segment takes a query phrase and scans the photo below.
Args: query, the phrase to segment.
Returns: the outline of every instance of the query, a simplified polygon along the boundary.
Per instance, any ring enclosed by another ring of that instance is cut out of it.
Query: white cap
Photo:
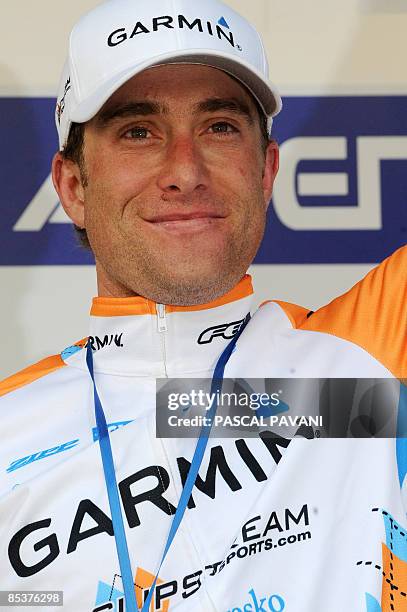
[[[72,122],[83,123],[93,118],[114,92],[129,79],[147,68],[168,63],[197,63],[219,68],[241,81],[256,98],[267,117],[269,131],[272,124],[272,119],[281,109],[281,99],[276,88],[269,80],[267,56],[260,35],[249,22],[229,7],[217,0],[109,0],[82,17],[71,32],[68,55],[59,86],[56,110],[56,121],[61,151],[66,144]]]

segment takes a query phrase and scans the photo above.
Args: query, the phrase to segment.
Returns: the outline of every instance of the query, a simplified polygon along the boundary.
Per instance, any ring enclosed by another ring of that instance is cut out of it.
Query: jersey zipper
[[[160,335],[161,340],[161,344],[163,363],[164,367],[165,377],[169,378],[168,377],[166,358],[166,350],[165,335],[168,330],[166,316],[165,305],[161,304],[156,304],[157,318],[157,330]]]

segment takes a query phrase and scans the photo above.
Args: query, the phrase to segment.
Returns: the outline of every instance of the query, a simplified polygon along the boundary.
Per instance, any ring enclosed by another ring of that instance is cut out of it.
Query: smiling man
[[[127,611],[250,612],[372,612],[405,609],[407,587],[406,500],[407,448],[404,439],[390,436],[373,439],[374,396],[367,390],[355,405],[355,388],[340,396],[327,428],[361,405],[370,409],[351,422],[353,435],[361,426],[363,439],[320,439],[311,427],[300,428],[294,437],[261,429],[224,438],[203,418],[205,407],[195,413],[203,427],[195,437],[156,437],[156,425],[167,407],[156,401],[156,379],[165,378],[168,390],[177,378],[212,379],[210,418],[224,379],[288,379],[369,377],[391,381],[402,425],[404,389],[396,380],[406,375],[406,252],[401,248],[346,294],[314,313],[295,305],[271,300],[253,313],[253,289],[246,271],[259,249],[278,165],[278,148],[271,136],[271,123],[282,103],[268,76],[267,62],[259,35],[247,21],[218,0],[110,0],[83,17],[72,31],[55,112],[60,148],[53,160],[53,180],[60,199],[82,240],[95,253],[98,293],[92,304],[89,337],[0,383],[3,433],[0,448],[0,543],[1,591],[1,605],[17,604],[28,611],[28,593],[36,592],[37,601],[58,611],[58,595],[46,591],[64,591],[64,607],[71,612]],[[182,393],[171,393],[171,402],[181,402],[181,417],[192,408]],[[280,403],[280,390],[268,396],[274,407]]]
[[[142,295],[164,304],[189,305],[206,303],[225,294],[238,283],[253,260],[264,233],[265,217],[278,164],[278,150],[274,140],[264,146],[264,120],[258,105],[245,87],[234,78],[214,67],[171,64],[148,69],[130,79],[116,91],[97,114],[85,126],[81,168],[61,152],[54,158],[54,178],[56,187],[67,212],[78,227],[85,228],[97,262],[99,295],[123,296]]]

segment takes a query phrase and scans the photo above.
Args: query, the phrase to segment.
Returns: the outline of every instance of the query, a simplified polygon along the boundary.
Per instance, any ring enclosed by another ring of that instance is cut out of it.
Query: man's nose
[[[166,156],[158,175],[158,186],[164,193],[171,194],[179,193],[185,195],[190,194],[196,190],[203,191],[207,186],[207,171],[203,157],[203,153],[199,148],[193,137],[189,135],[183,135],[181,136],[174,136],[169,143],[166,152]]]

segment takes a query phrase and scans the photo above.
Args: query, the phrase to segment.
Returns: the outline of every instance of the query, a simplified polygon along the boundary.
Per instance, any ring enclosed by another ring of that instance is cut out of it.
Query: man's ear
[[[274,181],[278,172],[279,166],[279,150],[278,145],[275,140],[271,140],[267,147],[264,170],[263,177],[263,186],[264,200],[267,208],[270,202],[273,190]]]
[[[82,183],[80,169],[77,163],[64,158],[58,151],[53,158],[52,167],[52,178],[54,186],[57,192],[61,203],[65,211],[75,225],[81,228],[85,228],[84,199],[85,201],[84,189]]]

